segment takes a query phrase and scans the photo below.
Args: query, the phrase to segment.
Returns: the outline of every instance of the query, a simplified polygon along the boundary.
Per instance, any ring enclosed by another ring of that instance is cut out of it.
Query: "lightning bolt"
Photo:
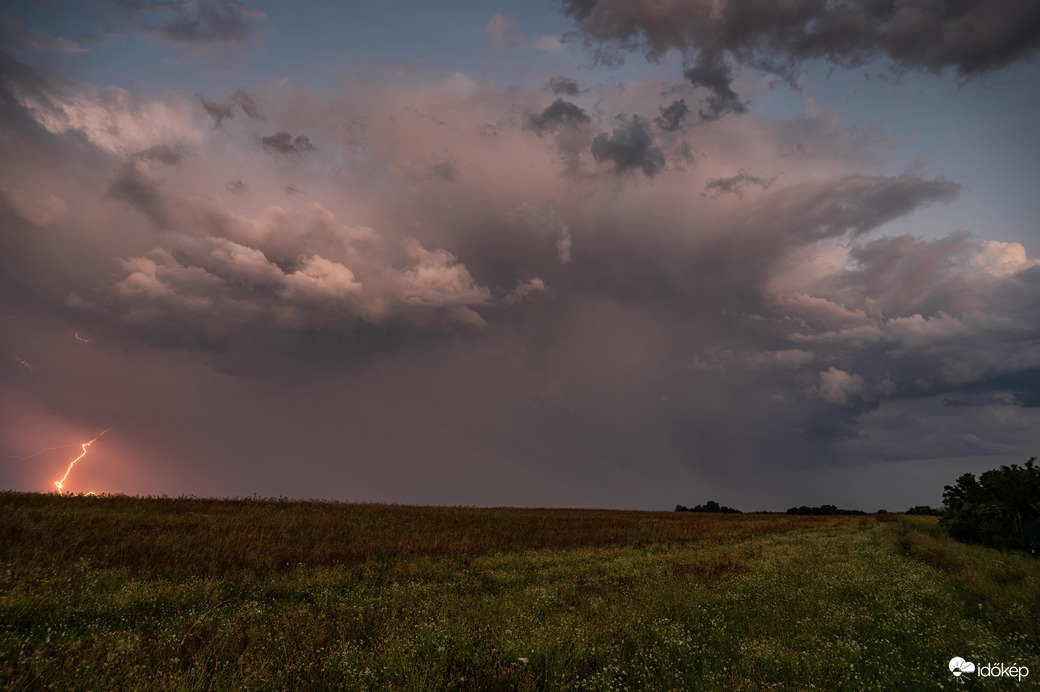
[[[63,485],[74,465],[83,458],[87,454],[88,448],[102,436],[111,429],[105,429],[93,439],[87,442],[81,444],[82,449],[82,453],[70,462],[68,467],[63,477],[59,480],[54,482],[54,484],[58,490],[59,494],[63,494],[64,485]]]
[[[74,444],[70,444],[68,445],[63,445],[44,448],[26,456],[19,456],[4,454],[0,454],[0,456],[5,456],[3,457],[19,460],[26,460],[34,458],[52,450],[63,449],[78,446]]]
[[[74,331],[74,336],[77,341],[84,343],[90,343],[90,339],[82,337],[79,335],[78,331]]]
[[[28,362],[24,359],[17,355],[13,356],[17,362],[22,366],[32,371],[34,367]]]

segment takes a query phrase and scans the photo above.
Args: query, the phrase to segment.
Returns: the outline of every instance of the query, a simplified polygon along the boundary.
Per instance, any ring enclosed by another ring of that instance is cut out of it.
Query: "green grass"
[[[325,503],[65,497],[0,492],[0,684],[9,689],[460,689],[695,690],[1016,688],[1012,679],[956,681],[946,668],[950,658],[1024,665],[1032,670],[1022,687],[1040,682],[1040,561],[951,542],[939,534],[933,518],[902,518],[898,523],[848,517],[726,516],[665,512],[435,508]]]

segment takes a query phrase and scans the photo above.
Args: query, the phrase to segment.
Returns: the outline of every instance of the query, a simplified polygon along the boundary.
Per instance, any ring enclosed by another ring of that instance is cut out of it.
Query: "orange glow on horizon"
[[[63,495],[64,484],[74,465],[79,461],[86,456],[89,447],[111,429],[110,428],[104,430],[93,439],[87,442],[81,444],[82,448],[82,453],[70,462],[68,467],[63,477],[54,483],[60,495]],[[89,494],[96,494],[91,491]]]

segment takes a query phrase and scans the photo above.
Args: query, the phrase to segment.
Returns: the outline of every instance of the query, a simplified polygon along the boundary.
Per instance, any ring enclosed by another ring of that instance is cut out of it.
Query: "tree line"
[[[910,508],[903,513],[911,515],[940,515],[940,525],[952,538],[1003,550],[1014,549],[1040,553],[1040,469],[1033,456],[1022,467],[1015,464],[984,472],[977,478],[969,472],[959,477],[955,483],[944,487],[942,509],[921,505]],[[791,507],[785,513],[791,515],[866,515],[864,511],[843,509],[829,504],[812,507],[806,506]],[[677,504],[676,512],[743,513],[739,510],[713,500],[690,508]],[[878,510],[879,515],[887,510]]]

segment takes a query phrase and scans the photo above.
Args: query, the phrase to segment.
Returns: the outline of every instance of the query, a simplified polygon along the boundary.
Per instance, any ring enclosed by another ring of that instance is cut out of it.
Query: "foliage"
[[[1036,465],[1034,456],[1022,468],[1015,464],[984,472],[977,480],[972,473],[964,473],[953,486],[945,486],[943,497],[946,510],[940,524],[953,538],[1000,549],[1036,549],[1036,540],[1024,541],[1021,523],[1040,519],[1040,469]]]
[[[919,505],[910,508],[903,513],[907,515],[926,516],[941,516],[943,512],[942,508],[935,508],[925,505]]]
[[[819,516],[854,515],[866,515],[865,511],[855,510],[840,509],[833,505],[826,504],[815,507],[803,506],[789,508],[786,513],[790,515]]]
[[[702,505],[698,505],[692,508],[688,508],[682,505],[677,505],[674,511],[681,512],[715,513],[732,514],[738,514],[742,511],[727,506],[721,505],[716,501],[711,500]]]

